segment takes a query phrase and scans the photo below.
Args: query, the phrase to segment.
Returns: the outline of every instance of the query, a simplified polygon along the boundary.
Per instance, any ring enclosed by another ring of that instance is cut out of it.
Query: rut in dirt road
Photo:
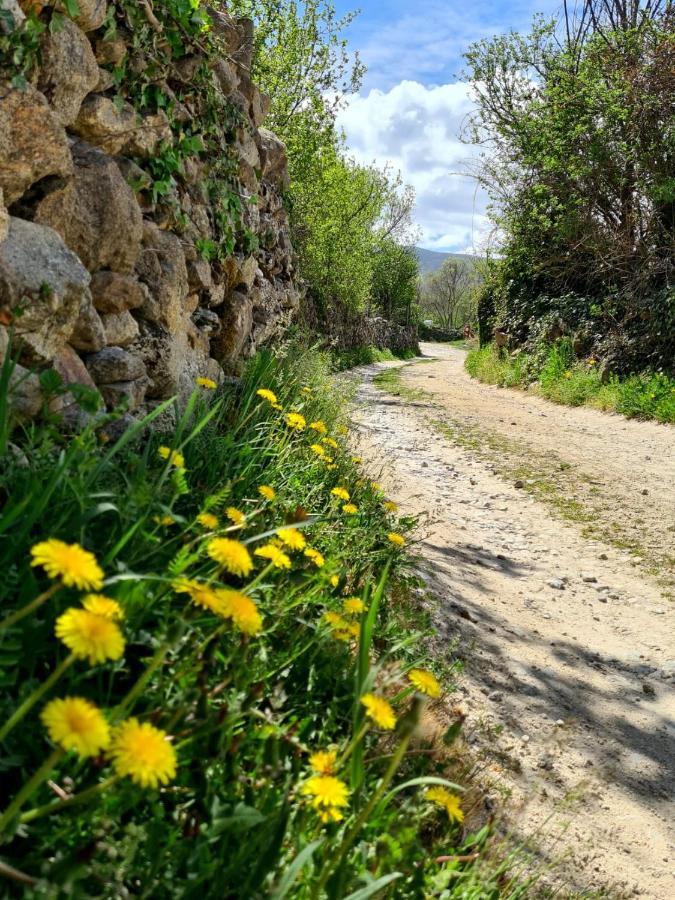
[[[631,422],[588,409],[563,409],[520,393],[477,385],[462,371],[462,352],[433,345],[425,351],[442,359],[406,366],[388,393],[373,386],[374,376],[395,366],[382,364],[358,370],[363,379],[354,416],[367,466],[406,513],[429,514],[419,544],[428,590],[434,598],[435,648],[439,654],[458,653],[466,662],[460,683],[469,739],[499,767],[501,784],[512,793],[513,823],[521,836],[529,835],[553,817],[538,843],[547,861],[568,850],[572,858],[551,876],[570,891],[614,887],[621,894],[671,900],[675,894],[675,613],[668,591],[675,494],[675,430],[667,426]],[[561,485],[542,491],[560,471],[577,492],[571,517]],[[573,808],[560,806],[573,795]],[[571,823],[561,838],[561,823]],[[652,540],[655,528],[664,541]]]

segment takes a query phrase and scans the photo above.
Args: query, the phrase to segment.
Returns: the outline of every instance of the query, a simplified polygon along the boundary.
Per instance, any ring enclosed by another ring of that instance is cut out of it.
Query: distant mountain
[[[415,251],[419,264],[420,270],[420,274],[424,276],[440,269],[445,260],[449,258],[464,262],[468,265],[473,267],[479,258],[468,254],[459,254],[434,251],[417,247]]]

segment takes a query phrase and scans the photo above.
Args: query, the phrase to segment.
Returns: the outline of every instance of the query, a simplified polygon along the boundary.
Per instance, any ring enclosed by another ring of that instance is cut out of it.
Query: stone
[[[136,410],[144,402],[150,380],[145,376],[136,380],[102,384],[100,390],[107,407],[114,410],[122,406],[129,411]]]
[[[114,155],[121,153],[137,126],[137,116],[133,107],[126,102],[118,106],[108,97],[100,95],[90,95],[83,102],[76,120],[71,126],[71,130],[87,142],[100,148],[109,154]]]
[[[3,190],[0,187],[0,242],[4,241],[9,232],[9,214],[4,204]]]
[[[114,75],[108,70],[99,66],[98,71],[99,76],[95,88],[93,89],[95,93],[104,93],[114,86]]]
[[[264,94],[254,85],[251,102],[251,117],[256,127],[260,127],[268,115],[271,105],[271,99],[268,95]]]
[[[156,154],[161,143],[172,143],[172,133],[167,116],[162,110],[156,114],[142,117],[136,128],[131,133],[130,137],[123,146],[125,152],[130,155],[148,159]]]
[[[102,319],[107,344],[116,346],[125,347],[132,343],[139,335],[139,325],[128,310],[118,313],[103,314]]]
[[[75,23],[85,32],[96,30],[104,23],[107,12],[107,0],[77,0],[78,13],[74,18]],[[63,2],[57,2],[57,10],[65,12],[66,10]]]
[[[229,96],[237,90],[240,81],[237,68],[235,64],[229,60],[220,58],[213,62],[212,69],[216,82],[225,96]]]
[[[140,313],[142,317],[163,327],[172,334],[176,332],[183,315],[184,306],[188,293],[188,277],[184,254],[180,239],[175,235],[160,229],[153,223],[145,222],[143,234],[143,248],[136,267],[137,276],[148,288],[148,294]]]
[[[598,580],[596,576],[590,573],[582,573],[581,576],[583,583],[597,583]]]
[[[111,271],[101,271],[94,274],[91,281],[91,292],[95,308],[100,312],[106,314],[119,314],[128,310],[142,307],[148,298],[148,289],[133,276]]]
[[[199,257],[189,263],[187,268],[188,274],[188,283],[190,288],[201,291],[210,288],[212,280],[211,267],[209,262],[201,257]]]
[[[232,364],[241,353],[252,329],[253,321],[253,306],[251,298],[245,294],[234,291],[225,302],[220,316],[223,327],[219,335],[211,341],[211,351],[214,358],[220,362]]]
[[[66,344],[59,349],[52,362],[53,367],[61,377],[63,382],[66,387],[73,384],[81,385],[92,390],[96,390],[96,386],[82,359],[75,351],[71,345]]]
[[[81,306],[80,314],[69,339],[70,344],[76,349],[80,351],[94,352],[102,349],[108,343],[102,320],[90,299]]]
[[[118,33],[115,37],[109,38],[103,38],[97,41],[95,45],[95,55],[97,62],[101,65],[109,65],[118,66],[124,59],[127,54],[127,43],[123,35]]]
[[[547,582],[550,587],[557,590],[565,590],[565,584],[562,580],[558,579],[552,579]]]
[[[203,336],[187,317],[173,334],[157,323],[143,320],[139,322],[140,336],[129,349],[143,358],[150,381],[147,393],[148,399],[159,400],[177,395],[181,403],[185,403],[195,387],[196,378],[202,375],[210,378],[209,347],[208,338]]]
[[[110,346],[86,358],[85,363],[88,370],[94,381],[98,385],[124,381],[131,381],[141,378],[146,375],[146,369],[142,359],[139,355],[131,353],[119,347]]]
[[[97,86],[99,79],[99,69],[89,42],[85,35],[71,19],[64,17],[60,28],[54,31],[46,30],[41,45],[41,61],[37,86],[46,97],[57,118],[62,125],[68,126],[76,120],[83,100]]]
[[[105,269],[125,273],[132,271],[140,253],[142,233],[142,215],[132,190],[126,182],[115,162],[99,150],[82,142],[76,142],[73,147],[74,175],[66,184],[51,191],[37,205],[34,217],[35,222],[50,226],[60,234],[65,242],[80,258],[88,270],[93,273]]]
[[[64,243],[60,236],[51,228],[38,224],[11,217],[8,238],[0,244],[0,310],[9,315],[14,307],[21,306],[24,314],[17,321],[17,335],[23,340],[24,350],[31,362],[50,362],[61,346],[69,340],[83,307],[92,302],[89,288],[90,276],[79,259]]]
[[[9,34],[20,27],[23,23],[25,19],[25,15],[18,1],[19,0],[0,0],[0,10],[11,17],[12,22],[7,22],[5,18],[0,17],[0,34]]]
[[[16,363],[10,376],[9,395],[9,400],[13,416],[20,421],[24,422],[32,420],[40,413],[43,403],[43,397],[38,375]]]
[[[274,134],[266,128],[259,128],[258,143],[262,176],[263,180],[270,182],[277,189],[283,191],[288,189],[290,182],[288,171],[287,152],[285,144]]]
[[[68,140],[64,129],[43,95],[29,85],[21,90],[13,88],[6,82],[0,82],[0,187],[4,192],[4,203],[9,206],[21,197],[32,184],[48,176],[66,176],[72,173],[73,167]]]

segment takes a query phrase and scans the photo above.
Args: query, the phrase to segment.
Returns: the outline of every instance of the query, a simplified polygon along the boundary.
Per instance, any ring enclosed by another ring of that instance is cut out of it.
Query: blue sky
[[[338,120],[346,133],[348,148],[359,162],[390,166],[401,171],[405,180],[415,187],[417,194],[416,220],[420,230],[420,244],[428,248],[461,252],[482,252],[490,239],[491,225],[485,213],[487,199],[466,174],[477,151],[458,140],[462,125],[471,110],[470,86],[462,81],[463,53],[472,41],[511,30],[526,30],[535,12],[553,15],[561,4],[550,0],[514,0],[509,4],[495,0],[426,0],[416,4],[408,0],[365,0],[355,4],[342,0],[336,0],[336,9],[342,14],[359,7],[362,11],[347,33],[352,49],[358,50],[368,69],[361,91],[348,104]]]

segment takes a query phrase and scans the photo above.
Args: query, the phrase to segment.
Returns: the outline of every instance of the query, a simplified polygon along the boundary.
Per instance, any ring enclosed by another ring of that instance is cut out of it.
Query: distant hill
[[[415,251],[419,264],[420,270],[420,274],[424,276],[440,269],[445,260],[449,258],[464,262],[468,265],[473,267],[479,258],[468,254],[459,254],[434,251],[417,247]]]

